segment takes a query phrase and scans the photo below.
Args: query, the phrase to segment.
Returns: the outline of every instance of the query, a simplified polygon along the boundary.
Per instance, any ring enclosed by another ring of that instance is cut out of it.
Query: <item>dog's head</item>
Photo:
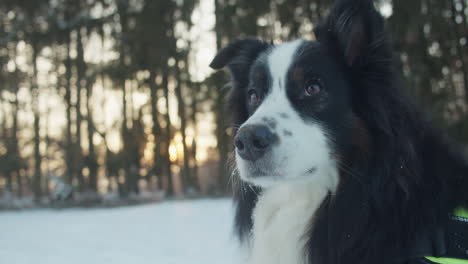
[[[211,64],[215,70],[227,66],[230,71],[232,80],[231,102],[230,109],[237,117],[235,121],[240,126],[234,139],[237,167],[243,180],[262,187],[268,187],[279,183],[305,181],[314,181],[331,190],[335,190],[338,180],[338,167],[345,152],[354,144],[366,145],[355,135],[365,130],[359,117],[358,97],[365,93],[359,86],[360,75],[367,72],[372,73],[372,67],[388,66],[390,54],[383,46],[384,40],[383,18],[376,11],[371,0],[338,0],[327,19],[315,29],[316,41],[297,40],[279,45],[271,45],[261,41],[251,39],[236,41],[220,51]],[[374,61],[380,61],[380,65],[375,65]]]

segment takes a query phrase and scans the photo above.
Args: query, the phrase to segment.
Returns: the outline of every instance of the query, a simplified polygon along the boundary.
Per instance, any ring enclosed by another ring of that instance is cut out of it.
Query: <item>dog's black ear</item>
[[[236,40],[220,51],[211,62],[210,67],[214,69],[220,69],[226,66],[230,72],[234,87],[241,87],[247,85],[250,66],[252,64],[262,51],[266,50],[270,45],[262,41],[253,39]]]
[[[384,26],[384,18],[379,14],[374,5],[373,0],[336,0],[328,17],[315,28],[315,34],[317,39],[322,42],[333,45],[337,48],[344,57],[347,64],[352,67],[376,49],[381,44],[385,42],[386,38]]]
[[[267,48],[268,44],[262,41],[254,39],[244,39],[235,41],[224,48],[218,53],[210,64],[210,67],[214,69],[220,69],[226,66],[230,67],[249,62],[250,61],[256,58],[259,53]]]

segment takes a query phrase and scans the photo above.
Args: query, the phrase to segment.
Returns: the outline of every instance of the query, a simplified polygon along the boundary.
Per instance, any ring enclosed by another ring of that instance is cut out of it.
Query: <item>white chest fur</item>
[[[308,230],[312,223],[314,213],[320,205],[327,194],[327,190],[320,186],[301,183],[303,184],[291,184],[278,186],[264,191],[257,203],[253,216],[254,225],[253,228],[249,264],[302,264],[306,263],[306,257],[304,253],[304,249],[307,239],[304,235]]]

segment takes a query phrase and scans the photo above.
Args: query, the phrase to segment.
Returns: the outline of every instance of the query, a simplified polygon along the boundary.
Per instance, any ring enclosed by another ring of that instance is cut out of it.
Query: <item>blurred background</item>
[[[237,124],[230,124],[224,111],[228,77],[225,72],[214,72],[207,67],[217,51],[235,39],[252,36],[276,43],[297,38],[313,39],[313,26],[328,13],[331,0],[0,0],[0,212],[0,262],[20,264],[90,263],[239,264],[242,258],[231,236],[232,220],[230,176],[229,170],[232,130]],[[399,69],[404,77],[408,90],[437,123],[463,144],[468,144],[468,0],[375,0],[388,22],[388,30],[392,37]],[[39,210],[15,210],[13,209],[43,208]]]
[[[324,0],[89,0],[1,0],[0,5],[0,208],[6,209],[35,207],[110,206],[178,198],[224,197],[230,194],[228,165],[232,127],[223,111],[227,77],[226,73],[210,71],[208,64],[219,49],[235,39],[252,36],[277,43],[296,38],[313,39],[313,26],[327,14],[331,1]],[[435,119],[463,144],[468,143],[468,0],[380,0],[377,4],[387,20],[401,70],[410,92]]]

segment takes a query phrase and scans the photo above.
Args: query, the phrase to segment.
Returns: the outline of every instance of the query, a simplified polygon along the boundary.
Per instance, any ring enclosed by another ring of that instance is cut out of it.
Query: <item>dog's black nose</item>
[[[255,161],[262,157],[269,149],[272,145],[276,139],[275,135],[273,134],[267,126],[259,125],[249,125],[251,126],[246,126],[239,130],[234,140],[234,144],[237,149],[237,153],[244,159],[250,161]]]

